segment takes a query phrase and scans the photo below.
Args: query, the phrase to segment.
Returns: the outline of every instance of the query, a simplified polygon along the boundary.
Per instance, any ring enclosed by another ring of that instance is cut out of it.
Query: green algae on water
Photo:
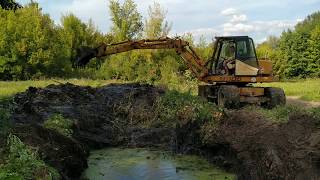
[[[109,179],[120,180],[164,180],[229,180],[237,179],[235,175],[226,172],[214,166],[198,156],[186,155],[172,155],[171,153],[163,151],[143,149],[131,149],[111,148],[109,149],[98,150],[92,152],[88,160],[89,167],[83,174],[83,178],[95,180]]]

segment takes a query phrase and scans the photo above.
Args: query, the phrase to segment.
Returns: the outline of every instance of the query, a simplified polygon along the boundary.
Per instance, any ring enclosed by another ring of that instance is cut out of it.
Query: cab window
[[[252,40],[253,39],[244,39],[246,40],[241,40],[237,41],[237,59],[242,60],[256,60],[255,52],[254,50],[254,46]]]
[[[219,60],[231,59],[235,59],[235,53],[230,50],[232,48],[230,47],[235,47],[235,43],[233,42],[228,41],[224,41],[221,47],[221,50]]]

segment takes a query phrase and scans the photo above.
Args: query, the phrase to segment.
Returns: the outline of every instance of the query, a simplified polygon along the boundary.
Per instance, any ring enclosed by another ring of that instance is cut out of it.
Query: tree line
[[[280,37],[271,36],[264,42],[257,47],[257,53],[260,58],[266,57],[272,60],[275,74],[283,78],[295,78],[320,77],[320,13],[319,11],[310,15],[304,20],[296,25],[292,30],[290,29],[283,32]]]
[[[136,3],[132,0],[125,0],[122,4],[116,0],[110,0],[109,6],[109,10],[111,17],[112,25],[109,32],[104,34],[98,31],[92,20],[87,23],[83,22],[73,14],[67,14],[62,16],[60,25],[56,25],[48,14],[43,13],[41,9],[37,3],[31,3],[22,8],[13,8],[16,6],[1,6],[0,11],[0,80],[21,80],[56,77],[67,78],[77,77],[110,79],[113,78],[133,81],[135,80],[152,82],[161,80],[165,81],[174,78],[179,78],[179,75],[188,74],[186,66],[174,51],[164,50],[137,51],[124,53],[101,59],[94,60],[84,69],[73,68],[72,64],[79,49],[84,46],[91,47],[95,47],[102,42],[109,43],[135,39],[148,38],[153,39],[167,36],[171,29],[171,24],[166,21],[166,11],[161,7],[159,3],[155,3],[148,8],[148,16],[145,20],[138,11]],[[208,58],[212,51],[208,44],[203,38],[196,48],[204,58]],[[193,43],[192,35],[188,34],[183,37]]]
[[[39,4],[32,2],[24,7],[11,0],[1,1],[0,16],[0,80],[22,80],[57,77],[68,78],[119,79],[133,81],[179,83],[183,79],[194,79],[183,61],[173,50],[141,50],[123,53],[92,61],[86,68],[79,69],[72,66],[78,49],[84,46],[95,47],[102,42],[110,43],[128,40],[146,38],[152,39],[168,36],[173,25],[166,20],[166,12],[159,3],[153,3],[148,9],[148,14],[145,20],[137,9],[136,3],[132,0],[125,0],[122,4],[117,0],[110,0],[109,7],[112,24],[108,33],[102,33],[97,29],[92,20],[88,22],[83,22],[72,13],[63,15],[59,25],[55,24],[49,15],[43,12]],[[297,25],[294,30],[290,30],[283,32],[280,38],[272,37],[258,46],[257,53],[259,57],[267,57],[273,61],[276,74],[282,77],[319,77],[319,40],[320,34],[319,21],[319,11],[309,16],[302,22]],[[203,37],[196,43],[191,34],[186,34],[181,37],[189,42],[203,59],[208,59],[212,55],[213,45],[207,42]]]

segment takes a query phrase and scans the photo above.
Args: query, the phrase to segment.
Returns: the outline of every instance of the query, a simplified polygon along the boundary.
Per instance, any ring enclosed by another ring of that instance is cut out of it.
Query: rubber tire
[[[203,98],[207,99],[207,98],[210,93],[210,87],[207,85],[198,85],[198,96],[199,96]]]
[[[286,97],[284,92],[283,89],[279,88],[272,87],[268,87],[266,88],[265,89],[265,96],[269,99],[264,105],[264,107],[271,109],[277,106],[282,106],[286,104]]]
[[[240,98],[239,89],[237,86],[231,85],[223,85],[219,87],[217,95],[217,105],[228,109],[236,109],[240,107]]]

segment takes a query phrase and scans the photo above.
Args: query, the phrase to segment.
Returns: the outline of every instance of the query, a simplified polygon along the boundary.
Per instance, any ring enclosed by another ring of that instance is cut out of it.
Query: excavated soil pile
[[[314,179],[320,178],[320,131],[316,127],[317,120],[305,114],[296,114],[291,116],[288,123],[279,125],[272,123],[256,113],[243,110],[227,112],[219,122],[217,127],[211,127],[210,122],[196,121],[180,122],[186,119],[181,119],[177,115],[176,124],[174,128],[155,123],[155,126],[146,126],[146,121],[157,121],[156,104],[158,98],[163,95],[165,91],[159,88],[148,85],[130,84],[113,84],[97,88],[75,86],[71,84],[51,85],[43,89],[29,88],[26,92],[16,95],[14,99],[15,105],[13,120],[15,124],[12,132],[21,138],[25,143],[38,148],[42,158],[49,164],[58,169],[64,178],[78,178],[87,165],[88,148],[101,148],[111,146],[120,146],[141,147],[152,146],[170,149],[179,153],[194,153],[203,155],[209,160],[237,173],[240,179]],[[43,128],[43,123],[55,114],[60,114],[73,122],[73,131],[72,138],[61,135],[55,131]]]
[[[236,162],[241,162],[242,167],[236,166],[241,173],[239,179],[320,179],[320,131],[316,123],[320,121],[314,119],[308,115],[304,114],[292,114],[289,118],[288,124],[274,124],[260,115],[254,112],[250,112],[243,110],[229,112],[214,135],[207,141],[208,146],[214,145],[215,149],[217,144],[221,144],[229,148],[225,151],[236,155]]]

